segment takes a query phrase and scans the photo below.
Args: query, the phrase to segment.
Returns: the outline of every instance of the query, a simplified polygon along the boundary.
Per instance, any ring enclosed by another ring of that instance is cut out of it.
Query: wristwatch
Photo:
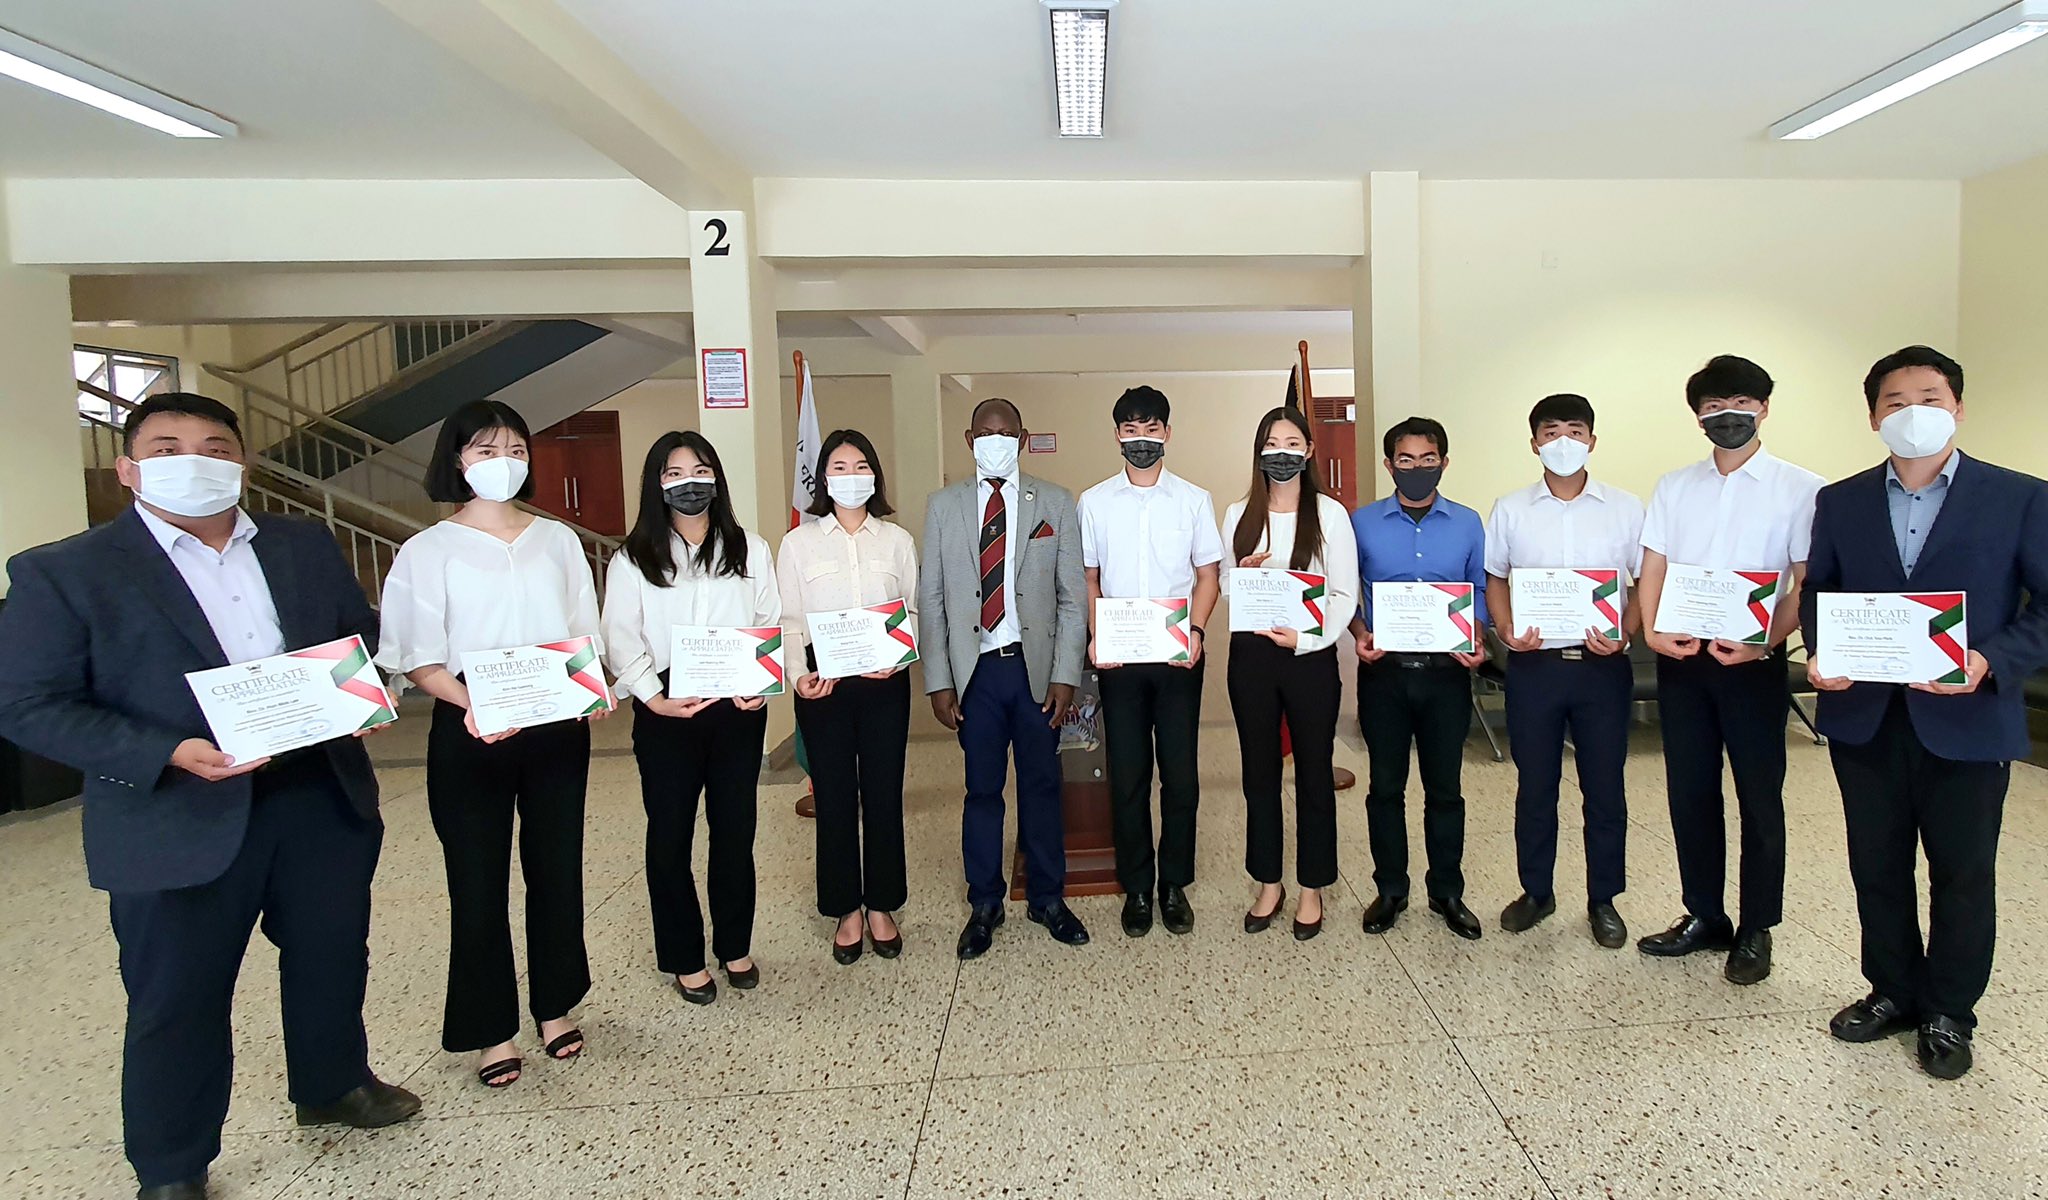
[[[1191,624],[1189,629],[1194,633],[1202,636],[1206,643],[1206,634],[1204,629],[1200,626]]]

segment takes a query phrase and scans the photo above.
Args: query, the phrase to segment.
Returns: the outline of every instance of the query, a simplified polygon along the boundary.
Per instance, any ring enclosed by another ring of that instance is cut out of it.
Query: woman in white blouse
[[[1239,735],[1247,821],[1246,869],[1259,887],[1243,923],[1248,934],[1266,930],[1283,905],[1281,780],[1283,722],[1295,761],[1297,876],[1302,889],[1293,925],[1294,937],[1304,941],[1320,932],[1323,914],[1321,891],[1337,879],[1336,808],[1333,757],[1341,690],[1334,644],[1357,605],[1359,583],[1356,546],[1343,504],[1321,492],[1313,465],[1314,439],[1307,417],[1297,408],[1275,408],[1260,421],[1253,445],[1253,476],[1246,498],[1229,506],[1223,524],[1237,569],[1287,570],[1325,577],[1323,595],[1309,598],[1321,624],[1232,633],[1227,686]]]
[[[767,722],[766,697],[670,697],[671,644],[675,626],[775,629],[779,637],[783,612],[770,550],[763,538],[742,529],[734,513],[725,472],[712,444],[698,433],[670,431],[653,442],[643,465],[638,516],[622,551],[609,562],[601,624],[608,663],[620,691],[634,698],[633,743],[647,818],[646,862],[657,963],[691,1004],[711,1004],[718,992],[706,962],[703,918],[692,870],[692,844],[700,795],[709,829],[708,886],[714,950],[732,987],[751,990],[760,980],[749,950],[756,903],[755,861],[756,799]]]
[[[810,519],[784,537],[777,564],[791,674],[797,674],[795,711],[815,790],[818,910],[838,922],[832,950],[836,962],[849,965],[861,957],[864,934],[883,958],[897,958],[903,943],[893,915],[907,899],[902,791],[909,721],[910,680],[902,666],[854,677],[823,679],[808,648],[807,615],[903,601],[910,616],[916,616],[917,574],[914,542],[906,530],[881,518],[891,513],[880,462],[868,437],[854,430],[837,430],[823,441]]]
[[[515,1038],[520,1024],[517,977],[507,911],[515,811],[525,887],[530,1007],[548,1056],[563,1060],[581,1053],[584,1039],[567,1014],[588,992],[590,980],[583,932],[582,843],[590,738],[582,719],[481,735],[462,676],[466,661],[489,650],[523,647],[599,633],[594,580],[575,532],[513,503],[531,493],[528,465],[530,434],[520,414],[499,402],[477,401],[456,410],[442,425],[424,483],[431,499],[462,505],[454,515],[407,540],[392,565],[383,591],[378,662],[436,699],[428,747],[426,788],[431,819],[444,851],[453,922],[442,1041],[449,1052],[479,1051],[478,1076],[489,1087],[514,1083],[522,1066]]]

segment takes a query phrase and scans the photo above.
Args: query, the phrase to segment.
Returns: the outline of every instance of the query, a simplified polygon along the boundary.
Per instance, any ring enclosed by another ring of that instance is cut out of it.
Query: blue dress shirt
[[[1910,576],[1951,487],[1962,453],[1957,449],[1952,451],[1947,461],[1935,479],[1917,492],[1906,489],[1891,463],[1886,464],[1886,490],[1891,524],[1902,567]]]
[[[1357,510],[1352,517],[1362,582],[1360,613],[1371,628],[1371,585],[1375,582],[1471,582],[1474,586],[1473,617],[1479,628],[1487,624],[1484,523],[1477,512],[1439,496],[1428,514],[1419,523],[1402,510],[1398,497],[1388,497]]]

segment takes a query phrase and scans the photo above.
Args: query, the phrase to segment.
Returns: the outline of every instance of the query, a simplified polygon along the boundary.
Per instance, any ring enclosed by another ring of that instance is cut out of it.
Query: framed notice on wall
[[[1028,453],[1039,454],[1056,452],[1057,444],[1055,433],[1034,433],[1029,435],[1028,442]]]
[[[706,348],[701,351],[700,370],[704,409],[743,409],[749,406],[748,379],[745,348],[715,349]]]

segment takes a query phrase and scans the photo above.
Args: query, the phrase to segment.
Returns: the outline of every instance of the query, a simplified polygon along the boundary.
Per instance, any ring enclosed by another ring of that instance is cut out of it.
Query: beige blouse
[[[911,535],[899,526],[870,514],[854,534],[848,535],[834,515],[808,519],[784,537],[779,551],[776,574],[782,602],[786,659],[793,677],[804,672],[808,642],[806,615],[905,600],[914,621],[917,614],[917,552]]]

